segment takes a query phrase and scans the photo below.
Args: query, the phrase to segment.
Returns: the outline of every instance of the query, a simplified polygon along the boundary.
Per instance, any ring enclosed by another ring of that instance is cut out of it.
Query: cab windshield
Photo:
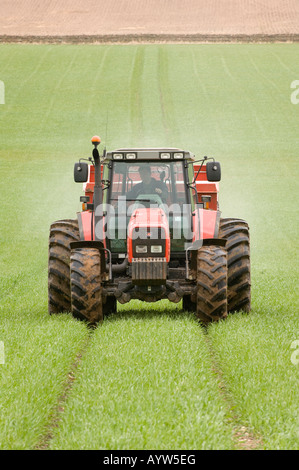
[[[126,198],[127,206],[138,200],[142,202],[162,203],[168,206],[175,204],[181,207],[187,203],[187,195],[184,177],[184,169],[182,161],[174,162],[174,161],[165,163],[160,161],[144,162],[123,162],[113,161],[109,199],[112,205],[116,205],[119,197],[121,196]]]

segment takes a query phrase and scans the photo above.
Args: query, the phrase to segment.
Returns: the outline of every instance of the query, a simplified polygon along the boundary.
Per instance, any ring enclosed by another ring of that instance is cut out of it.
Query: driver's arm
[[[156,182],[155,193],[158,194],[162,199],[166,200],[168,195],[168,190],[166,184],[158,181]]]

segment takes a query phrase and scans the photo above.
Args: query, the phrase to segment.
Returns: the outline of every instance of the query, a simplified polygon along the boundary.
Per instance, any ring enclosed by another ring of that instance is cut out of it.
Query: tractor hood
[[[170,239],[169,226],[166,214],[162,208],[137,208],[133,212],[128,225],[128,241],[127,246],[128,256],[128,260],[131,264],[133,258],[141,256],[144,258],[157,256],[166,258],[167,263],[170,258]],[[136,252],[136,247],[142,247],[143,245],[144,249],[140,248]]]

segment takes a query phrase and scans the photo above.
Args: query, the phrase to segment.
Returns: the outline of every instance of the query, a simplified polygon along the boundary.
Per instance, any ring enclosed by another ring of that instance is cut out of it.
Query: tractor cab
[[[168,221],[172,247],[172,251],[184,251],[184,244],[190,237],[191,221],[190,210],[187,214],[186,207],[191,204],[192,192],[189,187],[188,168],[187,159],[190,159],[191,155],[178,149],[123,149],[108,153],[103,163],[108,162],[106,171],[110,184],[104,199],[111,211],[108,220],[108,231],[114,231],[115,237],[108,236],[112,252],[127,252],[127,229],[132,217],[139,208],[138,214],[151,215],[157,214],[154,209],[162,211]],[[173,237],[174,230],[181,232]]]
[[[163,215],[168,224],[172,259],[181,258],[185,259],[185,249],[196,239],[213,237],[218,234],[214,227],[217,221],[218,207],[218,182],[220,178],[220,163],[206,157],[197,161],[192,153],[176,148],[124,148],[104,153],[101,159],[94,160],[91,165],[81,162],[75,164],[75,181],[84,183],[85,196],[81,197],[83,210],[79,217],[79,226],[83,228],[80,234],[82,240],[102,240],[114,259],[125,257],[130,254],[129,237],[129,228],[136,219],[137,208],[139,224],[142,216],[151,227],[152,221],[148,217],[157,217],[158,213]],[[96,171],[100,172],[101,167],[102,199],[95,202],[95,193]],[[98,211],[96,207],[101,207],[104,230],[96,231],[97,222],[95,218]],[[98,146],[98,138],[94,145]],[[208,227],[204,232],[203,226]]]

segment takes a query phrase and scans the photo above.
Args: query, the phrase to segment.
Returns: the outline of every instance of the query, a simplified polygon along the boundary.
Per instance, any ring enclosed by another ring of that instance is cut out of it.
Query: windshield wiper
[[[128,202],[152,202],[152,200],[148,199],[121,199],[121,201]],[[118,198],[111,198],[110,201],[117,201],[120,199]]]

